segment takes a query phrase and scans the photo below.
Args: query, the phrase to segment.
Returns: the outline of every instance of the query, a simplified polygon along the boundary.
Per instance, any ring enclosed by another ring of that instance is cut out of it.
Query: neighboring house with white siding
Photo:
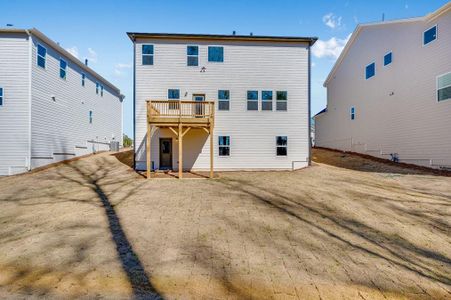
[[[179,170],[180,159],[184,170],[209,170],[214,162],[214,170],[247,170],[296,169],[308,166],[310,159],[310,112],[310,48],[317,38],[260,36],[188,34],[128,33],[134,45],[134,105],[135,169],[147,170],[146,161],[152,169],[168,169]],[[150,144],[150,161],[146,156],[146,144],[148,117],[146,103],[149,99],[153,114],[150,118],[152,130]],[[179,141],[180,131],[183,138],[183,153]],[[204,116],[211,119],[210,123],[201,123]],[[164,117],[174,117],[171,125]],[[190,113],[197,115],[190,120],[186,119]]]
[[[448,3],[434,12],[422,17],[358,25],[323,85],[327,88],[327,108],[315,116],[315,140],[316,146],[356,152],[413,164],[438,168],[451,168],[451,3]]]
[[[117,88],[94,71],[36,29],[27,30],[10,28],[0,29],[0,175],[9,175],[24,172],[40,166],[100,150],[108,150],[110,141],[117,141],[122,144],[122,96]]]

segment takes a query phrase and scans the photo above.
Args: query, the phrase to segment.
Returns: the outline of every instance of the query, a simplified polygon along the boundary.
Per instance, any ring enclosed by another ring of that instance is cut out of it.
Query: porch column
[[[210,178],[213,178],[214,176],[214,170],[213,172],[214,166],[214,153],[213,136],[213,125],[210,125],[210,130],[209,128],[210,136]]]
[[[178,169],[179,175],[179,179],[182,179],[183,167],[183,138],[182,125],[183,124],[179,123],[178,135],[179,141],[178,146],[179,144],[179,162],[178,166],[179,170]]]
[[[152,128],[149,121],[148,123],[147,121],[147,132],[146,151],[146,171],[147,179],[150,179],[151,159],[151,132]]]

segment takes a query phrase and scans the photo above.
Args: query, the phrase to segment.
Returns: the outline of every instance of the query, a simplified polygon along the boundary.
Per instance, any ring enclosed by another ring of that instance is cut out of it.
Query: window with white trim
[[[93,122],[93,112],[91,109],[89,112],[89,124],[92,124]]]
[[[154,63],[154,45],[142,45],[142,65],[153,65]]]
[[[350,118],[351,120],[355,120],[355,115],[356,117],[355,112],[355,108],[353,105],[350,109]]]
[[[224,62],[224,47],[220,46],[209,46],[208,49],[208,62]]]
[[[247,91],[247,110],[252,111],[257,111],[258,109],[258,91]]]
[[[287,136],[276,136],[276,148],[277,156],[287,156]]]
[[[60,75],[59,73],[60,78],[65,79],[66,79],[67,73],[67,62],[64,60],[60,58]]]
[[[47,52],[46,48],[41,45],[38,44],[37,47],[37,65],[45,69],[46,67],[46,52]]]
[[[392,52],[390,52],[384,55],[384,66],[386,66],[392,63]]]
[[[279,111],[287,111],[287,91],[276,91],[276,110]]]
[[[230,136],[219,136],[218,147],[219,145],[219,152],[218,150],[219,156],[230,156]]]
[[[375,71],[376,73],[375,67],[375,63],[370,63],[372,64],[367,65],[365,69],[365,78],[368,79],[374,76],[375,76]]]
[[[199,47],[197,46],[188,45],[187,48],[187,66],[198,66],[198,62],[199,62],[198,58],[199,52]]]
[[[96,82],[96,94],[99,94],[99,89],[100,85],[99,82]]]
[[[168,100],[172,101],[179,100],[180,100],[180,90],[178,89],[168,89]],[[178,103],[172,102],[170,103],[169,104],[169,109],[177,109],[178,107]]]
[[[223,111],[228,111],[230,108],[230,91],[228,90],[218,90],[218,110]]]
[[[437,39],[437,27],[436,25],[429,29],[425,31],[424,30],[423,37],[423,45],[426,45],[432,42]]]
[[[272,107],[273,93],[272,91],[262,91],[262,111],[272,111]]]
[[[4,99],[3,92],[3,88],[0,87],[0,106],[3,106],[3,97]]]
[[[440,101],[450,100],[451,98],[451,72],[448,73],[437,77],[437,99],[440,103]]]
[[[104,86],[102,85],[100,86],[101,92],[100,91],[101,97],[103,97],[104,91]]]
[[[81,82],[82,86],[84,87],[85,86],[85,82],[86,76],[83,72],[81,75],[82,75]]]

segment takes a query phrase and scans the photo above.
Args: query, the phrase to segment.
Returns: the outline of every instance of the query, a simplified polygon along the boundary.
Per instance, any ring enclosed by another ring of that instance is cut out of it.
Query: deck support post
[[[210,178],[213,178],[214,176],[214,153],[213,136],[213,125],[211,124],[209,129],[210,137]]]
[[[148,120],[147,125],[147,132],[146,151],[146,175],[147,179],[150,179],[151,165],[151,136],[152,128],[150,123]]]
[[[183,128],[181,123],[179,123],[178,134],[179,144],[178,142],[179,150],[179,161],[178,166],[179,170],[178,171],[179,175],[179,179],[182,179],[183,169],[183,130],[182,130]]]

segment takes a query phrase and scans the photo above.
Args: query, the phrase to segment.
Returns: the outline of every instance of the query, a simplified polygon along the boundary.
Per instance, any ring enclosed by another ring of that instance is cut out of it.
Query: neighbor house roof
[[[334,75],[349,50],[359,35],[362,30],[368,27],[383,26],[388,25],[408,23],[415,22],[425,21],[429,21],[433,20],[444,13],[451,10],[451,2],[447,3],[435,11],[426,15],[422,17],[409,18],[405,19],[401,19],[389,21],[375,22],[362,24],[358,24],[345,46],[324,83],[323,86],[326,87],[329,82]]]
[[[317,41],[318,37],[306,37],[284,36],[270,36],[248,35],[230,35],[208,34],[190,34],[168,33],[147,33],[131,32],[127,32],[127,34],[132,41],[134,41],[138,38],[144,38],[167,39],[185,39],[208,40],[231,41],[248,41],[271,42],[295,42],[293,43],[304,42],[309,43],[309,45],[313,45]]]
[[[66,50],[35,28],[29,29],[5,28],[0,28],[0,33],[23,33],[28,35],[32,35],[37,37],[46,43],[69,59],[83,70],[89,73],[101,81],[115,91],[122,99],[124,96],[120,94],[120,90],[115,86],[91,68],[86,65]]]

